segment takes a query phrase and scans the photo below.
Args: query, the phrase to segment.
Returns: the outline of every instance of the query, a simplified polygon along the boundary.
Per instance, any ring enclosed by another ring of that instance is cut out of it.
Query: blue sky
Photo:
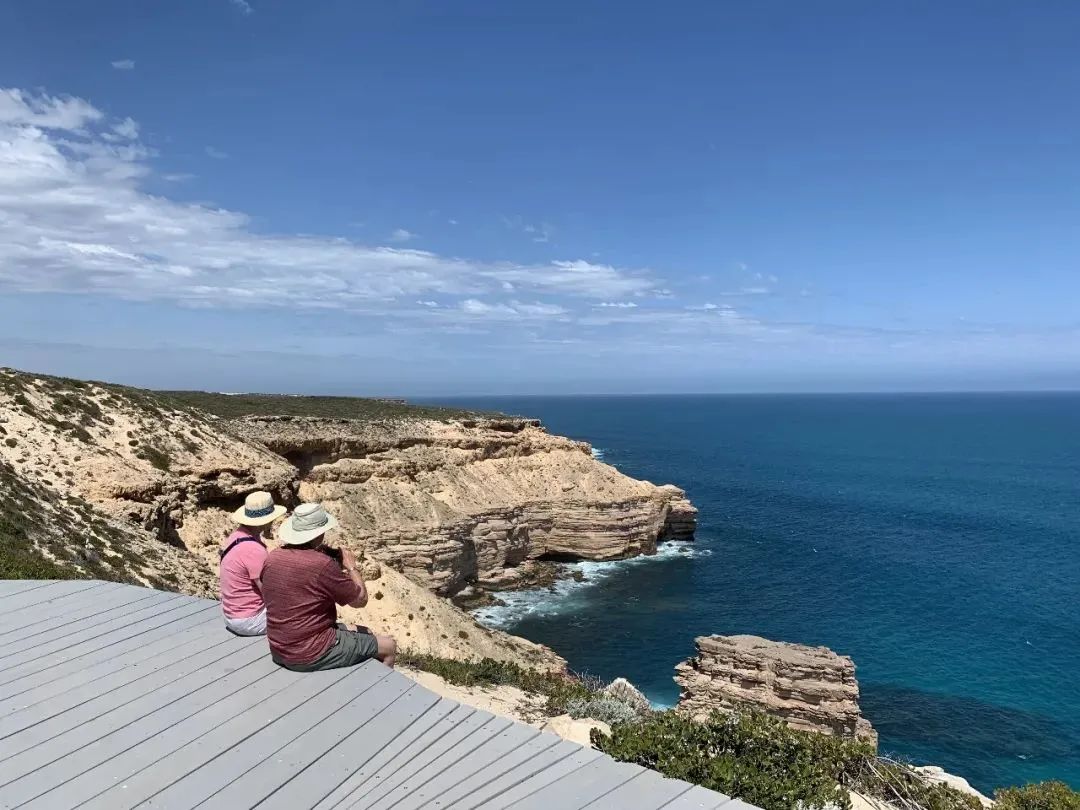
[[[386,394],[899,390],[1080,388],[1080,58],[1080,6],[1071,2],[560,2],[287,2],[283,0],[98,0],[92,3],[43,1],[0,5],[0,361],[8,365],[157,386]]]

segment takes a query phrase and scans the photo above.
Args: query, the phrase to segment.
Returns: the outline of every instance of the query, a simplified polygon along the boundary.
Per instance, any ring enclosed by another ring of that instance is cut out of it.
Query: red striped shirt
[[[262,572],[262,588],[267,614],[267,636],[274,660],[292,664],[308,664],[321,657],[335,641],[337,616],[336,605],[345,605],[356,600],[360,594],[360,588],[330,557],[318,550],[281,547],[270,552]]]

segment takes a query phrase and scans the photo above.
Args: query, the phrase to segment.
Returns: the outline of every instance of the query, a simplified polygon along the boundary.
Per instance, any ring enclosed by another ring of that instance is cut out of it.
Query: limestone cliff
[[[300,471],[300,498],[321,501],[338,514],[350,543],[440,593],[451,594],[472,583],[489,586],[508,586],[528,571],[528,562],[543,559],[608,560],[655,553],[658,541],[692,538],[696,525],[696,511],[679,488],[635,480],[593,458],[587,444],[549,434],[535,420],[513,419],[358,421],[281,417],[240,419],[231,423],[232,430],[292,461]]]
[[[682,689],[677,709],[695,718],[704,717],[714,710],[729,711],[748,706],[757,708],[782,719],[794,728],[866,740],[876,745],[877,735],[859,709],[859,690],[852,659],[835,653],[827,648],[772,641],[749,635],[714,636],[696,638],[697,655],[676,667],[676,681]]]
[[[450,593],[473,581],[485,585],[518,581],[537,558],[611,559],[654,552],[658,541],[692,535],[696,512],[680,490],[633,480],[592,458],[587,445],[547,434],[534,420],[454,417],[416,408],[422,418],[222,418],[168,396],[120,386],[60,379],[0,369],[0,493],[13,508],[0,525],[5,540],[20,512],[40,512],[43,527],[18,525],[20,549],[44,576],[76,575],[121,579],[203,595],[215,594],[217,544],[232,526],[228,515],[252,489],[267,489],[289,507],[304,499],[323,499],[343,523],[334,541],[358,550],[382,576],[372,591],[379,594],[362,614],[345,617],[393,634],[414,651],[454,657],[485,656],[548,668],[565,668],[565,662],[545,647],[485,628],[434,592]],[[304,398],[281,398],[291,407],[303,407]],[[0,547],[0,571],[10,549]]]

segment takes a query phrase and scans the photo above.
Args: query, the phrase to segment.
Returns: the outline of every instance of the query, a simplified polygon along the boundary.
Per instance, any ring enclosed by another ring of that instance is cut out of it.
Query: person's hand
[[[342,549],[342,567],[347,570],[351,571],[356,569],[357,565],[356,557],[352,551],[348,549]]]

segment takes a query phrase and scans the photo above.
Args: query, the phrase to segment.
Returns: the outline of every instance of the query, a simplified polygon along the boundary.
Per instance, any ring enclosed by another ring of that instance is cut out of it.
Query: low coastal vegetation
[[[0,579],[59,579],[90,578],[172,589],[176,585],[136,547],[128,533],[96,512],[90,504],[75,496],[60,496],[46,488],[23,479],[5,462],[0,462]],[[72,543],[69,534],[71,526],[79,526],[79,543]]]
[[[579,676],[537,672],[509,663],[491,660],[463,661],[406,653],[399,658],[399,663],[436,674],[452,684],[474,687],[510,685],[546,699],[545,712],[552,716],[563,714],[601,720],[613,727],[610,735],[593,729],[592,744],[615,759],[642,765],[668,776],[721,792],[768,810],[851,808],[851,791],[881,801],[898,810],[982,810],[983,806],[976,796],[924,777],[908,764],[879,755],[868,743],[792,729],[780,720],[753,709],[734,714],[714,713],[706,722],[698,722],[672,711],[643,712],[603,691],[603,682]],[[1001,790],[995,796],[999,810],[1080,810],[1080,794],[1058,781]]]
[[[159,395],[177,403],[228,419],[247,417],[287,416],[358,420],[362,421],[390,419],[432,419],[441,420],[473,418],[488,414],[462,409],[411,404],[403,400],[336,396],[300,396],[257,394],[226,394],[196,391],[162,391]]]
[[[995,794],[996,810],[1080,810],[1080,792],[1075,791],[1061,781],[1049,781],[1042,783],[998,790]]]

